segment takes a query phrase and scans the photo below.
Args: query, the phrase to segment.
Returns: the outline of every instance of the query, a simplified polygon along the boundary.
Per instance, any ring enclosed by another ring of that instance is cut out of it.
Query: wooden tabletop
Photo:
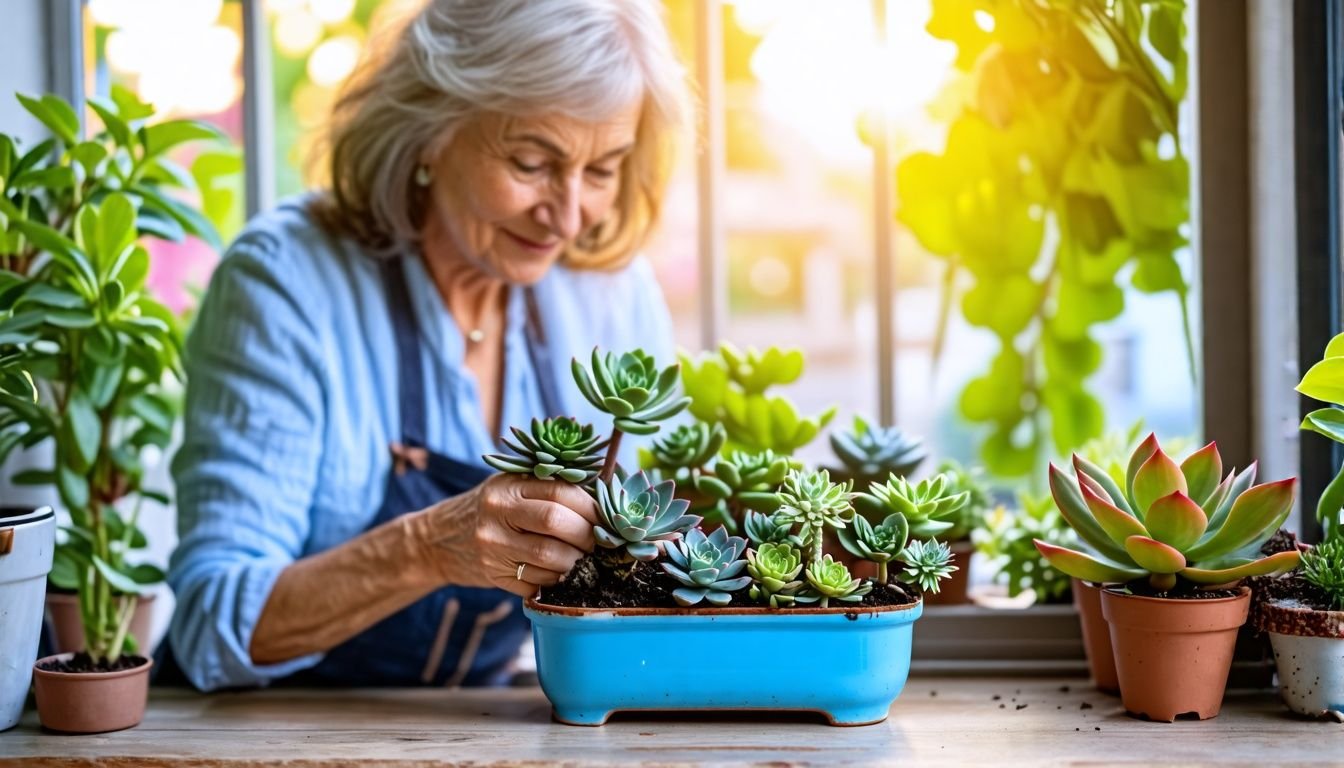
[[[1344,760],[1344,724],[1297,719],[1271,693],[1230,694],[1220,717],[1207,722],[1149,723],[1126,717],[1116,699],[1097,693],[1079,679],[1022,679],[913,678],[884,724],[837,729],[810,715],[699,714],[692,716],[619,715],[598,729],[552,723],[548,704],[539,689],[451,690],[270,690],[202,695],[184,691],[154,690],[144,722],[132,730],[95,736],[63,736],[42,732],[31,710],[17,728],[0,734],[0,766],[34,768],[53,766],[280,766],[310,768],[341,765],[588,765],[606,763],[665,765],[709,763],[834,764],[968,765],[1123,764],[1242,765],[1341,764]]]

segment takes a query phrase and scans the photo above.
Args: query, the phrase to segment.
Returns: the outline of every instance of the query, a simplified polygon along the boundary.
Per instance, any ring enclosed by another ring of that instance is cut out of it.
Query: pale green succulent
[[[894,475],[889,477],[886,483],[870,485],[868,491],[855,494],[854,503],[859,512],[871,521],[884,519],[891,514],[901,514],[908,520],[910,537],[926,539],[954,528],[954,522],[949,519],[969,502],[970,494],[966,492],[951,493],[948,475],[940,474],[915,483]]]
[[[645,458],[644,469],[657,469],[665,475],[677,477],[688,476],[703,468],[714,459],[724,442],[726,436],[721,426],[698,422],[679,426],[669,434],[654,441]]]
[[[853,480],[861,487],[873,482],[879,482],[891,475],[905,477],[927,458],[928,452],[920,438],[910,436],[897,427],[886,427],[871,425],[856,414],[852,430],[846,432],[837,430],[830,433],[830,443],[836,455],[842,462],[844,475]]]
[[[666,549],[670,562],[661,563],[664,570],[683,586],[673,591],[673,597],[680,606],[692,606],[703,600],[720,607],[731,602],[732,592],[746,587],[753,579],[749,576],[738,576],[749,563],[742,557],[748,543],[743,538],[729,535],[724,528],[719,528],[707,535],[697,528],[693,528],[684,537]]]
[[[917,585],[921,591],[935,593],[939,591],[939,581],[959,569],[951,563],[952,553],[949,545],[932,540],[914,540],[909,543],[899,557],[905,565],[903,571],[897,575],[898,580],[904,583]]]
[[[503,443],[517,455],[488,455],[483,457],[485,462],[496,469],[509,473],[530,474],[541,479],[554,478],[576,484],[586,483],[596,475],[605,458],[601,451],[606,444],[590,425],[581,425],[575,420],[566,416],[543,420],[532,419],[530,433],[511,426],[515,442],[504,438]]]
[[[798,577],[803,568],[799,550],[788,543],[763,543],[756,549],[749,549],[746,554],[748,562],[747,570],[754,582],[749,594],[752,599],[768,603],[771,607],[776,608],[792,604],[804,584]]]
[[[858,602],[872,590],[872,583],[865,580],[852,577],[844,563],[833,560],[830,555],[825,555],[822,559],[810,563],[804,571],[806,580],[814,595],[800,596],[796,601],[803,602],[818,599],[822,608],[829,607],[829,601],[833,599],[845,602]]]
[[[1316,545],[1301,555],[1301,577],[1324,592],[1335,610],[1344,611],[1344,536],[1337,536]]]
[[[862,515],[855,515],[848,526],[837,531],[837,537],[844,548],[852,554],[878,564],[878,584],[886,584],[888,580],[888,563],[901,555],[906,546],[909,530],[908,522],[902,514],[892,514],[876,525],[871,525]]]
[[[798,524],[797,535],[809,549],[808,562],[815,563],[821,559],[825,528],[842,528],[855,516],[851,501],[852,482],[834,483],[826,470],[807,471],[791,470],[779,492],[781,505],[773,517],[777,523]]]
[[[584,397],[599,410],[615,417],[615,429],[620,432],[650,436],[659,430],[658,423],[680,413],[690,402],[689,397],[676,397],[679,365],[673,364],[659,371],[653,358],[639,349],[618,356],[609,352],[604,355],[595,347],[591,359],[591,373],[575,358],[571,366],[574,379]]]
[[[776,520],[774,515],[750,510],[746,514],[744,522],[744,532],[749,541],[757,547],[767,543],[788,543],[801,546],[798,537],[792,535],[793,523]]]
[[[1055,568],[1075,578],[1098,583],[1122,583],[1145,579],[1149,588],[1160,593],[1177,588],[1229,584],[1250,576],[1283,573],[1297,567],[1300,557],[1296,549],[1262,557],[1258,547],[1277,531],[1292,509],[1295,479],[1255,485],[1255,464],[1239,474],[1231,472],[1220,482],[1223,464],[1215,443],[1210,443],[1177,464],[1161,448],[1151,433],[1131,455],[1123,488],[1104,471],[1075,454],[1073,478],[1051,464],[1049,485],[1060,513],[1093,553],[1084,553],[1037,539],[1034,545]]]
[[[777,490],[793,465],[790,459],[767,450],[756,453],[735,451],[717,461],[712,474],[702,473],[695,476],[692,481],[696,490],[716,503],[705,513],[706,519],[721,523],[731,531],[737,531],[739,521],[746,511],[772,512],[779,507],[780,502]]]
[[[635,560],[654,561],[660,553],[659,543],[678,539],[702,520],[699,516],[686,514],[690,503],[685,500],[674,498],[675,483],[670,480],[653,485],[643,471],[623,479],[618,475],[607,481],[597,481],[597,523],[593,528],[596,544],[607,549],[622,550]]]

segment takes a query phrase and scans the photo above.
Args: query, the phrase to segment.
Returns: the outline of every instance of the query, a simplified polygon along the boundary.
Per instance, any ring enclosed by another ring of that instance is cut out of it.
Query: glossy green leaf
[[[135,228],[136,210],[129,198],[123,194],[115,193],[105,197],[99,208],[97,235],[97,246],[103,264],[113,264],[119,260],[123,252],[135,239],[137,233]]]
[[[142,585],[138,583],[128,574],[117,569],[95,554],[93,558],[94,565],[98,572],[108,583],[116,593],[127,595],[138,595],[144,591]]]
[[[1159,444],[1154,433],[1150,434],[1139,444],[1131,455],[1126,469],[1126,497],[1132,499],[1135,476],[1140,468],[1159,448]],[[1145,510],[1136,508],[1135,512],[1140,518]]]
[[[20,93],[15,95],[26,111],[36,118],[63,142],[68,146],[77,143],[79,131],[79,120],[73,109],[63,100],[52,94],[35,97]]]
[[[1337,442],[1344,443],[1344,411],[1336,408],[1323,408],[1307,413],[1299,427],[1304,430],[1313,431]]]
[[[1338,405],[1344,405],[1344,356],[1339,357],[1328,357],[1314,364],[1303,377],[1295,390],[1309,397]]]
[[[1328,343],[1323,355],[1324,358],[1344,356],[1344,333],[1340,333],[1331,339]]]
[[[131,142],[131,132],[126,122],[117,113],[116,105],[102,100],[96,97],[89,97],[87,101],[88,106],[96,112],[103,123],[105,129],[117,144],[126,148]]]
[[[141,129],[141,135],[148,157],[157,156],[182,143],[199,140],[222,140],[226,137],[217,129],[203,122],[188,120],[170,120],[147,126]]]
[[[97,454],[102,437],[102,424],[97,412],[86,394],[77,388],[70,396],[64,416],[64,425],[71,439],[68,445],[74,449],[74,454],[62,458],[75,470],[82,472],[91,466]]]

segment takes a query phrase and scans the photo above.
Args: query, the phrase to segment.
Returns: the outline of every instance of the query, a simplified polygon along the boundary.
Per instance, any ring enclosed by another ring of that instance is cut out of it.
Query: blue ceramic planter
[[[799,710],[823,712],[833,725],[860,725],[882,722],[906,682],[910,665],[913,622],[922,614],[922,603],[895,607],[768,610],[761,608],[683,609],[596,609],[555,607],[528,601],[525,611],[532,622],[540,683],[559,721],[577,725],[602,725],[615,710]]]

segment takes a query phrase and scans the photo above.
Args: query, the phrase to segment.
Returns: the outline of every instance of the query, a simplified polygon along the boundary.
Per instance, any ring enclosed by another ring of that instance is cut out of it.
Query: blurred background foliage
[[[982,373],[965,384],[958,406],[965,419],[988,426],[978,451],[989,470],[1004,476],[1039,475],[1043,459],[1068,452],[1104,432],[1105,408],[1087,381],[1102,365],[1103,351],[1093,328],[1121,316],[1128,286],[1145,293],[1171,293],[1180,304],[1189,378],[1196,376],[1188,303],[1189,285],[1176,256],[1188,245],[1189,165],[1181,145],[1178,114],[1187,89],[1184,4],[1181,0],[933,0],[928,32],[957,45],[956,75],[947,83],[945,107],[953,104],[944,150],[907,156],[896,169],[901,204],[898,217],[928,251],[947,261],[935,358],[948,353],[943,341],[948,313],[958,309],[968,324],[992,331],[1000,346]]]

